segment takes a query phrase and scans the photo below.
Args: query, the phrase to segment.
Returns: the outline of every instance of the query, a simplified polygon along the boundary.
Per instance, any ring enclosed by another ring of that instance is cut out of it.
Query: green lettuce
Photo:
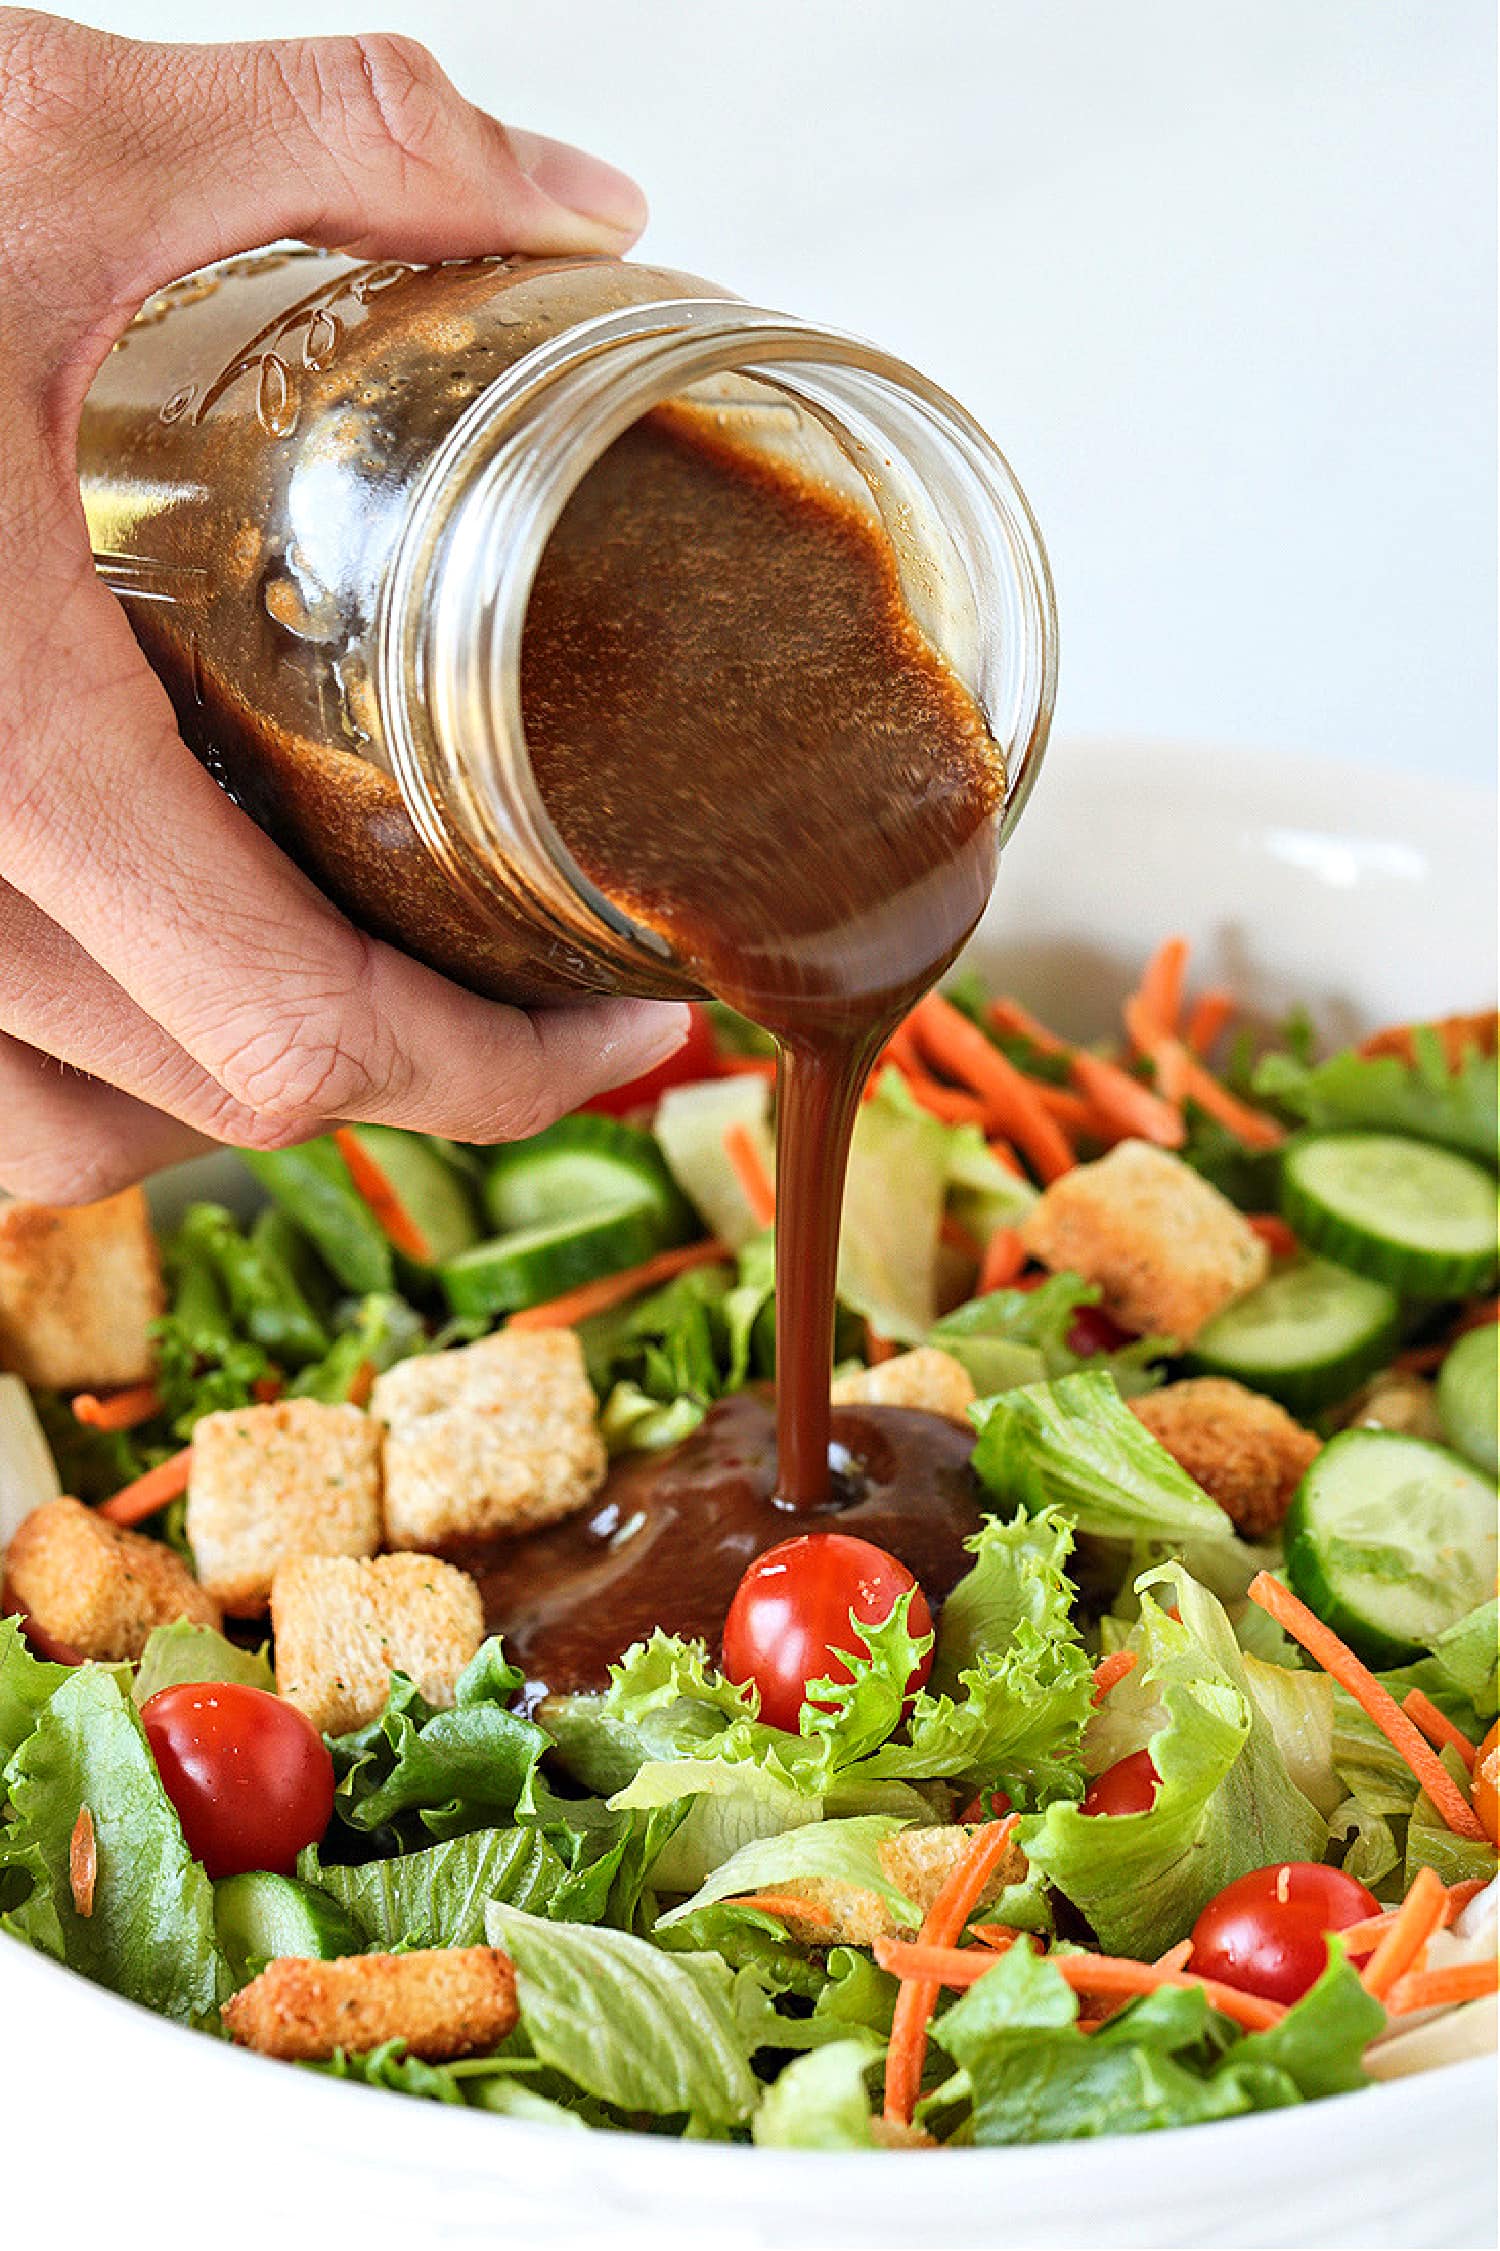
[[[415,1851],[355,1866],[322,1862],[315,1846],[300,1855],[298,1877],[328,1893],[354,1918],[370,1947],[379,1949],[468,1946],[484,1942],[484,1910],[494,1898],[533,1912],[544,1912],[567,1878],[568,1870],[554,1849],[534,1828],[482,1829]]]
[[[30,1734],[54,1691],[70,1676],[70,1667],[36,1658],[30,1650],[16,1618],[0,1615],[0,1769]]]
[[[1394,1131],[1453,1147],[1493,1167],[1500,1124],[1497,1118],[1497,1058],[1468,1047],[1456,1069],[1450,1069],[1440,1036],[1430,1024],[1414,1028],[1412,1064],[1395,1055],[1367,1057],[1348,1049],[1313,1067],[1281,1054],[1264,1057],[1255,1074],[1253,1089],[1313,1127],[1362,1127]]]
[[[264,1645],[252,1652],[232,1644],[213,1629],[180,1620],[154,1629],[148,1637],[137,1668],[132,1692],[138,1708],[166,1686],[202,1682],[232,1682],[274,1692],[275,1680]]]
[[[864,2040],[845,2037],[791,2060],[763,2095],[752,2123],[752,2138],[759,2147],[814,2149],[867,2149],[874,2146],[866,2076],[872,2057],[872,2045]]]
[[[1500,1686],[1497,1682],[1497,1659],[1500,1655],[1500,1601],[1490,1599],[1444,1630],[1433,1645],[1431,1660],[1453,1691],[1467,1700],[1480,1724],[1486,1728],[1495,1719],[1500,1703]]]
[[[1048,1276],[1035,1290],[1007,1288],[968,1301],[935,1323],[927,1340],[961,1361],[981,1394],[993,1394],[1083,1371],[1112,1375],[1122,1396],[1132,1396],[1153,1388],[1162,1378],[1154,1365],[1175,1350],[1174,1340],[1164,1336],[1145,1336],[1113,1353],[1079,1355],[1067,1341],[1078,1311],[1099,1304],[1103,1291],[1074,1274],[1062,1271]]]
[[[907,1344],[921,1343],[936,1318],[939,1237],[947,1198],[951,1130],[915,1104],[898,1072],[884,1072],[872,1097],[862,1104],[854,1132],[843,1203],[838,1282],[839,1300],[888,1339]]]
[[[508,1709],[523,1676],[504,1660],[498,1639],[487,1641],[457,1680],[453,1709],[433,1711],[409,1678],[393,1672],[385,1710],[361,1729],[329,1741],[338,1779],[334,1812],[343,1825],[362,1833],[386,1832],[399,1841],[417,1842],[421,1835],[448,1837],[508,1822],[549,1739],[542,1729]]]
[[[871,1815],[817,1821],[750,1842],[711,1873],[696,1893],[661,1917],[659,1928],[668,1929],[707,1905],[805,1878],[823,1878],[876,1894],[899,1921],[914,1929],[921,1922],[920,1912],[887,1874],[879,1850],[881,1843],[908,1825],[893,1816]]]

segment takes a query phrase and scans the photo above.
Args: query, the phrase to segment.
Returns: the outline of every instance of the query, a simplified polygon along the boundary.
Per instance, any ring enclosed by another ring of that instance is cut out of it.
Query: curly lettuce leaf
[[[966,1544],[975,1561],[945,1600],[938,1626],[930,1684],[934,1692],[956,1693],[961,1674],[988,1654],[1006,1650],[1021,1623],[1028,1623],[1049,1640],[1067,1643],[1077,1639],[1072,1614],[1076,1591],[1064,1568],[1073,1550],[1073,1527],[1053,1509],[1033,1514],[1019,1513],[1011,1520],[991,1516]]]
[[[859,2038],[842,2038],[793,2059],[765,2091],[752,2121],[752,2139],[758,2147],[801,2149],[868,2149],[874,2146],[866,2073],[878,2048]]]
[[[887,1874],[879,1850],[881,1843],[909,1824],[893,1816],[869,1815],[819,1821],[751,1842],[712,1872],[696,1893],[661,1917],[659,1927],[668,1930],[705,1906],[804,1878],[820,1878],[876,1894],[898,1920],[915,1929],[921,1920],[919,1911]]]
[[[29,1648],[16,1618],[0,1615],[0,1768],[4,1765],[30,1734],[53,1693],[70,1676],[71,1668],[37,1658]]]
[[[936,1322],[927,1340],[962,1361],[981,1395],[989,1395],[1083,1371],[1112,1375],[1122,1396],[1133,1396],[1152,1388],[1162,1380],[1154,1365],[1175,1350],[1174,1339],[1148,1335],[1113,1353],[1079,1355],[1068,1341],[1078,1311],[1099,1304],[1103,1291],[1073,1273],[1052,1273],[1035,1290],[1002,1289],[968,1301]]]
[[[1497,1103],[1497,1059],[1474,1046],[1467,1048],[1456,1068],[1450,1068],[1439,1032],[1430,1024],[1413,1028],[1413,1062],[1388,1054],[1368,1058],[1348,1049],[1313,1067],[1280,1053],[1264,1057],[1254,1075],[1254,1092],[1316,1127],[1365,1127],[1407,1134],[1460,1150],[1493,1167],[1500,1128],[1500,1107]]]
[[[335,1814],[347,1827],[366,1834],[388,1830],[397,1838],[416,1842],[422,1833],[443,1838],[507,1823],[550,1740],[544,1730],[509,1709],[522,1675],[505,1662],[498,1639],[487,1641],[457,1680],[453,1709],[434,1711],[404,1674],[393,1673],[385,1710],[365,1727],[329,1741],[337,1776]]]
[[[274,1692],[276,1683],[264,1644],[256,1651],[241,1649],[211,1628],[180,1620],[154,1629],[148,1637],[136,1671],[132,1693],[138,1708],[166,1686],[199,1682],[232,1682]]]

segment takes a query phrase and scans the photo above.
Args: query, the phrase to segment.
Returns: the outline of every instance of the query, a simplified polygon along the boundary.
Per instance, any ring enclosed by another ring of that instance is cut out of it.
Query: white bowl
[[[1319,2104],[1166,2134],[1016,2150],[896,2156],[805,2155],[546,2129],[373,2093],[267,2063],[155,2019],[15,1944],[0,1945],[1,2070],[8,2220],[93,2214],[112,2243],[184,2239],[188,2217],[206,2242],[272,2244],[279,2225],[299,2244],[324,2236],[391,2244],[714,2245],[1048,2246],[1478,2246],[1495,2243],[1493,2062],[1470,2062]],[[1478,791],[1354,767],[1140,744],[1058,744],[1009,854],[974,958],[1059,1023],[1099,1030],[1152,944],[1174,929],[1194,940],[1194,979],[1228,983],[1272,1015],[1303,999],[1329,1039],[1383,1022],[1483,1006],[1494,1000],[1494,801]],[[167,1192],[222,1190],[217,1159],[183,1170]]]

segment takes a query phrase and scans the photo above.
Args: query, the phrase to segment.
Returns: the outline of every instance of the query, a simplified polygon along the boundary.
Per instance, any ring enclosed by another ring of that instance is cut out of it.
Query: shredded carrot
[[[1446,1747],[1454,1750],[1469,1773],[1473,1773],[1478,1757],[1478,1747],[1419,1689],[1413,1689],[1402,1699],[1402,1708],[1429,1741],[1439,1750]]]
[[[1041,1105],[1070,1136],[1099,1136],[1100,1121],[1094,1105],[1077,1092],[1038,1080],[1032,1082],[1036,1096]]]
[[[1447,1357],[1450,1345],[1445,1342],[1410,1348],[1398,1354],[1391,1366],[1401,1374],[1426,1375],[1436,1371]]]
[[[930,1951],[953,1947],[989,1880],[1001,1864],[1017,1824],[1017,1815],[978,1828],[933,1900],[921,1927],[921,1941]],[[919,2092],[927,2044],[927,2028],[939,1996],[939,1979],[920,1972],[904,1976],[894,2011],[887,2056],[883,2111],[886,2119],[910,2124]],[[973,1957],[988,1966],[995,1960],[993,1949]]]
[[[1068,1984],[1079,1994],[1127,1999],[1169,1986],[1202,1990],[1213,2008],[1251,2029],[1260,2030],[1279,2022],[1285,2011],[1283,2006],[1178,1968],[1166,1968],[1129,1959],[1088,1954],[1052,1954],[1049,1958]],[[976,1982],[994,1966],[995,1952],[989,1948],[962,1948],[919,1940],[912,1942],[877,1938],[874,1949],[878,1964],[904,1980],[902,1991],[931,1984],[965,1988]]]
[[[86,1803],[81,1805],[70,1837],[69,1860],[70,1891],[77,1914],[84,1919],[92,1917],[98,1868],[96,1832],[91,1810]]]
[[[1005,996],[992,1001],[987,1008],[987,1019],[995,1029],[1025,1038],[1043,1054],[1060,1055],[1069,1052],[1069,1044],[1055,1034],[1013,997]]]
[[[192,1449],[189,1445],[123,1488],[100,1506],[98,1514],[114,1524],[127,1527],[139,1524],[187,1489],[192,1461]]]
[[[1071,1169],[1076,1160],[1066,1133],[1039,1101],[1035,1084],[1018,1071],[977,1026],[938,993],[929,993],[908,1018],[918,1043],[928,1060],[983,1098],[996,1128],[1018,1143],[1045,1182]]]
[[[1139,1138],[1167,1148],[1179,1148],[1187,1136],[1185,1124],[1176,1108],[1117,1065],[1083,1050],[1076,1050],[1071,1058],[1070,1071],[1074,1085],[1086,1099],[1104,1139]]]
[[[1166,1031],[1138,993],[1125,1001],[1125,1020],[1133,1045],[1157,1065],[1159,1092],[1173,1103],[1191,1097],[1202,1109],[1251,1147],[1278,1146],[1286,1137],[1277,1120],[1234,1097],[1175,1036]]]
[[[1228,992],[1220,988],[1206,988],[1197,998],[1190,1008],[1184,1033],[1185,1045],[1202,1060],[1221,1036],[1237,1012],[1237,1004]]]
[[[713,1239],[661,1252],[638,1265],[579,1286],[552,1299],[510,1315],[507,1331],[524,1332],[547,1328],[572,1326],[592,1315],[610,1309],[694,1267],[728,1260],[729,1254],[723,1244]]]
[[[283,1395],[285,1388],[284,1379],[279,1372],[269,1372],[255,1379],[250,1388],[252,1396],[258,1404],[272,1404]]]
[[[795,1917],[815,1926],[832,1925],[833,1917],[831,1909],[817,1901],[784,1892],[766,1891],[732,1898],[725,1901],[727,1906],[751,1909],[783,1918]]]
[[[1296,1236],[1286,1221],[1276,1214],[1268,1213],[1248,1214],[1248,1225],[1266,1246],[1273,1259],[1281,1260],[1295,1257],[1299,1248]]]
[[[906,1084],[914,1100],[932,1115],[949,1124],[975,1123],[983,1126],[990,1115],[986,1104],[975,1095],[962,1089],[947,1086],[918,1066],[905,1072]]]
[[[1191,1938],[1187,1938],[1166,1950],[1152,1965],[1155,1969],[1169,1974],[1185,1969],[1192,1955],[1193,1945]]]
[[[346,1404],[362,1408],[368,1405],[377,1372],[375,1363],[366,1357],[357,1366],[351,1378],[346,1395]]]
[[[1362,1974],[1366,1988],[1376,1999],[1383,1999],[1398,1979],[1415,1966],[1435,1932],[1443,1926],[1447,1903],[1446,1888],[1432,1867],[1421,1867],[1406,1898],[1368,1960]]]
[[[332,1137],[346,1165],[355,1188],[395,1248],[423,1264],[431,1263],[431,1250],[426,1237],[407,1211],[383,1167],[365,1150],[351,1127],[336,1128]]]
[[[1106,1656],[1095,1668],[1093,1676],[1094,1684],[1092,1702],[1097,1708],[1114,1687],[1134,1670],[1138,1661],[1136,1652],[1123,1649]]]
[[[881,1055],[880,1062],[891,1064],[906,1073],[923,1069],[921,1058],[907,1018],[896,1027]]]
[[[1500,1962],[1492,1958],[1481,1961],[1412,1973],[1397,1980],[1386,1997],[1387,2012],[1393,2016],[1407,2015],[1419,2010],[1468,2002],[1494,1994],[1500,1987]]]
[[[982,1247],[970,1231],[951,1215],[945,1215],[940,1228],[940,1241],[947,1247],[978,1263],[982,1256]]]
[[[1389,1027],[1367,1037],[1357,1052],[1366,1059],[1392,1054],[1410,1068],[1416,1063],[1415,1032],[1427,1029],[1438,1037],[1449,1072],[1458,1072],[1469,1049],[1477,1048],[1484,1055],[1496,1054],[1500,1019],[1493,1010],[1470,1015],[1458,1015],[1422,1024],[1405,1024]]]
[[[867,1322],[865,1326],[865,1351],[867,1363],[871,1366],[881,1365],[897,1356],[899,1349],[895,1343],[881,1335]]]
[[[1010,1286],[1022,1272],[1026,1264],[1027,1254],[1019,1230],[1001,1225],[993,1230],[985,1247],[975,1292],[979,1296]]]
[[[1464,1880],[1448,1887],[1448,1904],[1446,1922],[1451,1925],[1473,1900],[1489,1887],[1492,1878],[1479,1877]]]
[[[1163,940],[1148,960],[1138,988],[1140,1000],[1164,1032],[1175,1037],[1180,1024],[1188,946],[1185,937],[1173,936]]]
[[[1470,1804],[1410,1718],[1343,1641],[1289,1591],[1264,1571],[1251,1582],[1248,1594],[1353,1697],[1410,1768],[1450,1831],[1482,1842],[1486,1835]]]
[[[988,1154],[999,1164],[1017,1177],[1024,1178],[1024,1170],[1014,1149],[1008,1141],[1002,1138],[990,1138],[986,1144]]]
[[[144,1423],[160,1412],[163,1402],[155,1383],[146,1383],[116,1392],[104,1399],[86,1391],[74,1396],[71,1405],[74,1418],[84,1426],[104,1431],[124,1431]]]
[[[996,1952],[1007,1952],[1024,1934],[1014,1927],[985,1922],[970,1924],[969,1929],[971,1935]]]
[[[1466,1333],[1472,1329],[1500,1322],[1500,1296],[1470,1308],[1457,1323],[1454,1332],[1455,1336]]]
[[[1393,1909],[1338,1929],[1337,1935],[1351,1955],[1367,1955],[1373,1952],[1395,1922],[1397,1910]]]
[[[770,1226],[774,1220],[776,1208],[775,1190],[749,1129],[743,1121],[737,1121],[728,1127],[723,1136],[723,1147],[750,1208],[751,1214],[759,1227]]]
[[[776,1074],[776,1064],[774,1058],[753,1056],[721,1055],[718,1060],[717,1073],[720,1077],[753,1077],[773,1081]]]

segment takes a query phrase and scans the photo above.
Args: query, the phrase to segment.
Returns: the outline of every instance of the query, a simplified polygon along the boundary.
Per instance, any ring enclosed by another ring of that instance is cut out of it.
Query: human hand
[[[287,235],[366,256],[440,260],[508,250],[537,253],[624,251],[645,221],[640,191],[615,170],[565,145],[508,129],[463,100],[421,46],[389,35],[211,46],[149,46],[31,11],[0,7],[0,1171],[0,1188],[43,1201],[88,1201],[215,1141],[267,1148],[302,1140],[343,1119],[377,1120],[483,1142],[527,1135],[596,1091],[629,1080],[679,1046],[689,1021],[682,1007],[625,1001],[533,1014],[484,1001],[351,926],[223,794],[178,738],[167,695],[143,660],[121,609],[95,577],[76,479],[81,402],[103,357],[147,296],[184,272]]]

